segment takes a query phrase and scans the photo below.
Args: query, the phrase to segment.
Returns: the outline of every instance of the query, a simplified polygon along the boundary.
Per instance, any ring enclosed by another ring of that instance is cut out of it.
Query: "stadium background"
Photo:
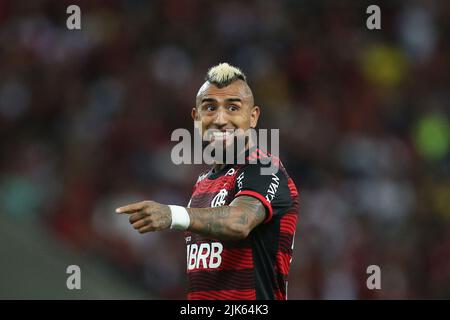
[[[136,235],[125,218],[114,214],[115,206],[137,200],[150,199],[169,204],[186,205],[200,166],[175,166],[170,162],[171,130],[183,127],[193,130],[189,113],[207,68],[222,61],[240,66],[248,77],[262,111],[261,128],[280,128],[281,158],[299,187],[302,205],[289,284],[289,299],[397,299],[450,297],[450,182],[449,178],[450,34],[450,1],[267,1],[223,2],[192,0],[148,1],[25,1],[1,0],[0,11],[0,298],[177,299],[185,298],[185,249],[182,234],[172,232]],[[66,27],[66,6],[78,3],[82,13],[82,31],[69,31]],[[78,264],[82,272],[82,291],[69,291],[66,287],[66,266]],[[382,267],[382,290],[369,291],[366,287],[366,267],[372,264]],[[367,5],[378,4],[382,11],[382,30],[366,29]]]

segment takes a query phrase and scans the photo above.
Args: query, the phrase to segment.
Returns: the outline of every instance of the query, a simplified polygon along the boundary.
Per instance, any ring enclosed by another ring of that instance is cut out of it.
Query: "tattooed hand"
[[[242,196],[233,200],[230,205],[212,208],[187,208],[190,218],[191,223],[188,230],[202,235],[224,240],[237,240],[246,238],[253,228],[262,223],[265,217],[265,207],[259,200],[252,197]],[[170,228],[172,221],[170,207],[153,201],[144,201],[137,203],[128,205],[116,209],[117,213],[130,215],[129,220],[133,227],[141,233],[164,230]]]
[[[154,201],[143,201],[141,202],[132,204],[121,207],[116,209],[116,212],[120,214],[129,214],[129,221],[133,228],[137,230],[141,233],[164,230],[169,228],[171,224],[171,212],[170,208],[166,205],[161,204]]]

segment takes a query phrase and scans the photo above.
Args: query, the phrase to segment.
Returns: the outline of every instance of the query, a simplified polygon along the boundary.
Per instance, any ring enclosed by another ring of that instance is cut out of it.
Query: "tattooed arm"
[[[188,230],[195,233],[223,240],[237,240],[246,238],[253,228],[262,222],[265,218],[265,207],[258,199],[247,196],[240,196],[232,201],[229,206],[225,206],[210,208],[187,208],[190,216],[191,222]]]
[[[222,240],[237,240],[246,238],[253,228],[265,220],[265,207],[258,199],[248,196],[243,195],[233,200],[230,205],[212,208],[186,208],[190,217],[190,225],[188,230],[195,233]],[[118,208],[116,212],[122,214],[128,214],[130,224],[141,233],[164,230],[170,228],[171,222],[171,211],[169,206],[153,201],[144,201],[132,204]]]

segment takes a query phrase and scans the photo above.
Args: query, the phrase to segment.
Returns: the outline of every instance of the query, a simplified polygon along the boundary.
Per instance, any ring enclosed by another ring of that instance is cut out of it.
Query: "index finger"
[[[138,211],[146,207],[147,206],[147,202],[146,201],[142,201],[137,203],[131,204],[117,208],[115,211],[118,213],[123,213],[130,214]]]

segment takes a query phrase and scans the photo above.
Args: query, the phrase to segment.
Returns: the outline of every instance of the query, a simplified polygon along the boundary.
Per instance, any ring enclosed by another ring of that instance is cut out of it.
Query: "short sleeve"
[[[291,203],[291,199],[288,184],[287,178],[283,171],[278,169],[268,172],[260,169],[271,167],[268,165],[259,164],[248,164],[241,168],[238,172],[236,180],[236,193],[235,198],[244,195],[253,197],[261,201],[266,209],[266,216],[265,223],[271,220],[274,214],[278,213],[284,207],[289,207]]]

